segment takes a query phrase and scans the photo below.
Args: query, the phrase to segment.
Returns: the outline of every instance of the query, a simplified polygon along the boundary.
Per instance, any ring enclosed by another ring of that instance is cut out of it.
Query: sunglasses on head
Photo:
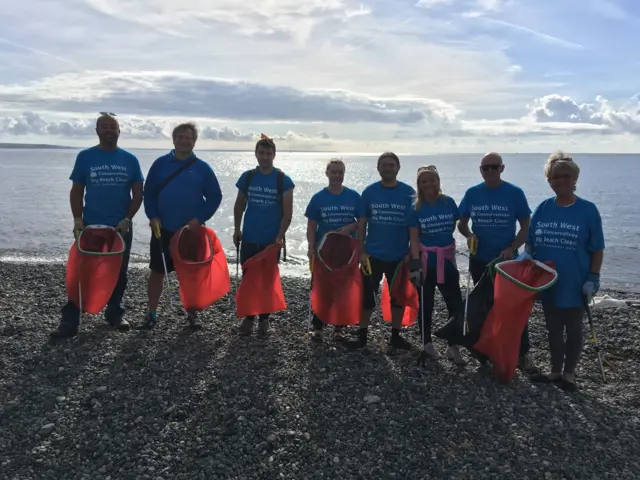
[[[484,171],[495,170],[499,170],[502,165],[500,164],[491,164],[489,165],[485,165],[481,166],[482,170]]]
[[[104,116],[106,115],[114,117],[117,116],[115,113],[109,112],[99,112],[100,115]]]

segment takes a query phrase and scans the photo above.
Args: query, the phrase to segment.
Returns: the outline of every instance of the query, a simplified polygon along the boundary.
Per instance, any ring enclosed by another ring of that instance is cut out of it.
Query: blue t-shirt
[[[468,189],[460,203],[459,207],[460,215],[471,219],[471,229],[478,239],[478,248],[475,258],[482,261],[490,262],[499,256],[501,251],[510,246],[516,235],[517,220],[528,217],[531,213],[526,197],[522,189],[508,182],[503,182],[498,188],[488,188],[484,182]]]
[[[202,224],[209,220],[216,212],[222,200],[222,193],[216,176],[208,163],[200,159],[196,159],[194,163],[174,177],[158,194],[157,190],[167,178],[184,165],[194,159],[195,155],[183,160],[177,159],[172,152],[155,160],[148,173],[145,185],[144,206],[146,215],[149,219],[160,218],[162,227],[173,232],[178,230],[191,220],[195,218]]]
[[[118,147],[115,151],[102,151],[97,145],[82,151],[78,154],[70,177],[71,181],[85,186],[83,218],[86,225],[106,225],[114,227],[125,217],[129,210],[131,199],[131,189],[133,184],[143,182],[144,178],[137,158],[132,154]]]
[[[277,190],[277,179],[278,171],[274,168],[270,174],[264,174],[258,169],[253,170],[253,175],[248,191],[245,191],[246,178],[250,171],[244,172],[236,183],[236,187],[247,195],[247,205],[243,220],[242,235],[244,241],[263,245],[267,245],[275,242],[282,218],[282,213]],[[282,195],[296,186],[288,175],[284,174]]]
[[[409,249],[409,232],[407,224],[407,216],[413,205],[413,199],[416,191],[406,183],[400,182],[394,187],[384,187],[380,181],[367,186],[362,194],[361,207],[361,216],[367,219],[367,227],[365,243],[365,249],[367,254],[384,261],[393,262],[401,260]]]
[[[527,241],[533,248],[534,258],[542,262],[553,261],[558,274],[557,283],[548,290],[541,292],[540,298],[552,302],[557,308],[582,307],[582,288],[590,272],[591,254],[605,249],[605,243],[602,222],[598,209],[592,202],[579,198],[570,206],[558,206],[554,197],[541,202],[533,213]]]
[[[408,223],[409,227],[419,228],[420,239],[420,243],[426,247],[445,247],[450,245],[455,242],[453,235],[456,225],[456,223],[460,216],[456,202],[449,196],[441,195],[433,205],[425,201],[419,210],[411,209],[408,216]],[[437,255],[429,255],[429,265],[436,265]]]
[[[354,190],[344,187],[342,193],[334,194],[326,187],[313,195],[305,211],[305,216],[309,219],[317,222],[316,237],[318,243],[326,233],[330,231],[334,231],[357,221],[360,213],[360,206],[361,196]]]

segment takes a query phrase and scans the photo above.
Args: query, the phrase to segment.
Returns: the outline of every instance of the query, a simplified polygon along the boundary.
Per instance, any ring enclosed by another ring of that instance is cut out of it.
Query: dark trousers
[[[128,269],[132,244],[133,233],[131,227],[129,232],[123,236],[125,243],[125,249],[123,254],[122,263],[117,283],[109,300],[105,312],[105,320],[111,324],[115,318],[124,315],[125,309],[123,299],[128,282]],[[62,319],[61,323],[63,323],[77,329],[79,325],[80,317],[80,310],[73,302],[69,301],[62,309]]]
[[[312,319],[312,325],[315,331],[316,330],[322,330],[324,326],[324,324],[318,316],[314,313]],[[334,328],[337,331],[341,331],[344,327],[339,325],[335,325]]]
[[[474,285],[477,284],[480,279],[485,271],[487,266],[489,262],[484,261],[475,259],[471,259],[470,264],[470,270]],[[528,321],[521,336],[520,349],[519,356],[522,357],[527,354],[530,350],[529,330]]]
[[[573,374],[578,363],[583,349],[583,320],[585,313],[584,307],[562,308],[558,308],[543,301],[543,309],[548,336],[551,359],[551,373],[556,374],[564,373],[569,374]],[[565,330],[566,332],[566,342],[565,339]]]
[[[445,260],[445,274],[444,283],[440,284],[437,283],[437,272],[436,268],[427,268],[426,273],[421,289],[422,289],[420,297],[421,302],[419,315],[422,315],[422,321],[418,322],[424,345],[432,342],[432,318],[436,288],[439,290],[445,302],[448,313],[448,318],[453,317],[461,309],[463,305],[459,271],[450,261]]]
[[[270,244],[260,244],[242,241],[240,249],[240,263],[243,264],[249,259],[266,249]],[[259,314],[259,321],[265,320],[269,318],[271,312],[267,313],[263,313]],[[278,250],[278,262],[280,262],[281,250]],[[250,316],[246,319],[254,320],[256,316]]]

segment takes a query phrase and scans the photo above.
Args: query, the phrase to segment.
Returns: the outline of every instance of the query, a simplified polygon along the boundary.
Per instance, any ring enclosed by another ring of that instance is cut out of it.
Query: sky
[[[380,152],[388,150],[404,153],[550,152],[560,148],[569,152],[620,153],[640,152],[640,2],[634,0],[61,0],[22,0],[3,3],[0,37],[0,142],[37,143],[76,146],[96,144],[95,121],[99,111],[115,112],[121,124],[121,147],[172,148],[171,129],[182,121],[195,121],[200,131],[197,148],[252,149],[261,132],[275,139],[278,149],[353,152]]]

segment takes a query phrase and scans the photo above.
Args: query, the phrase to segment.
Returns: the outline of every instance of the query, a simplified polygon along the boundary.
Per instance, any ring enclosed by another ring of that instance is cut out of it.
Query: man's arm
[[[201,224],[203,224],[210,219],[211,219],[221,204],[222,198],[222,192],[217,178],[211,169],[204,187],[205,204],[196,212],[195,219]]]
[[[72,214],[74,219],[81,219],[83,215],[83,211],[84,193],[85,187],[82,183],[73,182],[70,192],[70,205]]]
[[[241,230],[242,220],[246,205],[246,201],[247,201],[246,197],[242,191],[238,190],[238,192],[234,206],[234,229],[239,232]]]
[[[461,216],[457,224],[458,230],[465,238],[469,239],[473,234],[470,229],[469,226],[469,217]]]
[[[418,227],[409,226],[410,236],[410,247],[411,259],[420,259],[420,231]]]
[[[358,239],[359,249],[361,253],[365,253],[365,244],[366,230],[368,219],[365,217],[360,217],[358,221]]]
[[[603,263],[604,251],[600,251],[592,252],[591,256],[590,269],[590,273],[594,275],[600,275],[601,268]]]
[[[282,209],[283,207],[282,217],[278,234],[276,240],[281,241],[284,237],[290,225],[292,220],[293,206],[293,189],[290,189],[283,193],[283,202]]]
[[[517,250],[525,243],[528,236],[529,229],[531,217],[529,216],[517,220],[519,221],[520,229],[510,247],[513,250]]]
[[[132,190],[132,197],[128,211],[125,218],[132,220],[139,210],[142,204],[143,198],[143,182],[137,182],[132,185],[131,192]]]

